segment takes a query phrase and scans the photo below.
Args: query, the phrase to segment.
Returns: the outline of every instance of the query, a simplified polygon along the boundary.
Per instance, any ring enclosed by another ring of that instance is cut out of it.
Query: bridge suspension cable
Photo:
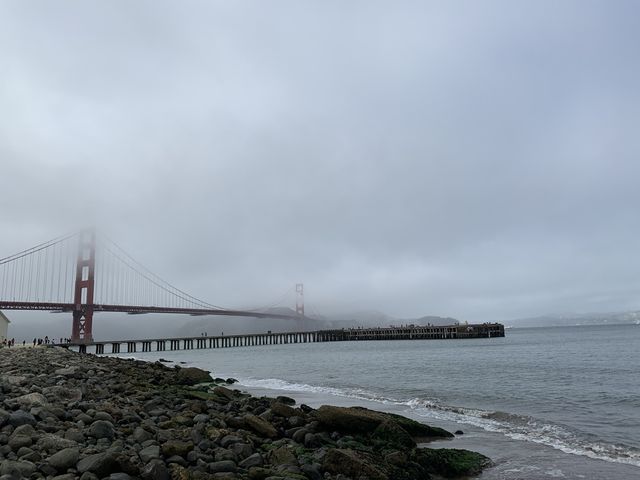
[[[187,293],[164,280],[136,260],[116,243],[103,234],[98,237],[97,251],[101,254],[96,256],[96,267],[97,275],[96,280],[95,303],[107,305],[130,305],[175,308],[196,308],[216,310],[224,310],[224,308],[202,300]]]
[[[4,258],[0,259],[0,300],[19,302],[71,303],[73,295],[73,275],[76,259],[77,246],[74,240],[77,234],[76,232],[57,238]]]

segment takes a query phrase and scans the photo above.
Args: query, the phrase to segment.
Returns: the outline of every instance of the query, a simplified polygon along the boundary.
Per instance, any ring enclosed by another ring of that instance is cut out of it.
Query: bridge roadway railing
[[[65,347],[76,348],[82,353],[105,354],[134,353],[141,352],[228,348],[238,347],[305,343],[348,341],[449,339],[504,337],[504,327],[500,324],[492,323],[490,324],[470,324],[442,326],[409,326],[341,329],[295,332],[272,332],[249,334],[148,339],[103,341],[90,343],[64,344]]]

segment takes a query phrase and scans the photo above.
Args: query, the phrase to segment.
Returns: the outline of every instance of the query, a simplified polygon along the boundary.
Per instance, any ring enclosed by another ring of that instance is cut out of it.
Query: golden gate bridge
[[[0,259],[0,310],[38,310],[56,312],[68,312],[72,314],[72,326],[71,341],[75,343],[93,343],[92,329],[94,312],[118,312],[131,314],[164,313],[195,315],[216,315],[246,317],[288,319],[300,322],[304,317],[303,284],[296,284],[296,306],[295,315],[257,310],[229,309],[214,305],[193,296],[167,282],[143,266],[105,235],[97,235],[95,229],[87,229],[50,240],[10,256]]]

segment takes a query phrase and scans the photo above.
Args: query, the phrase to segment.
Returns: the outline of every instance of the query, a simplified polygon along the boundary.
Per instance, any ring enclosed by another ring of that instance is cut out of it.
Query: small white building
[[[0,311],[0,344],[3,340],[7,339],[8,332],[8,328],[10,321],[2,311]]]

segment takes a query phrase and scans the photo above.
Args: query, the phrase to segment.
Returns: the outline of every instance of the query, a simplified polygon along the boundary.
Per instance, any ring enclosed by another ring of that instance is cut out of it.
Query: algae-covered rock
[[[427,425],[400,415],[389,413],[384,413],[378,412],[382,415],[387,418],[392,420],[398,424],[412,436],[415,438],[451,438],[455,436],[452,433],[444,429]]]
[[[408,448],[410,449],[415,447],[416,443],[408,432],[395,422],[391,421],[384,421],[378,425],[378,427],[372,432],[372,438],[390,445],[398,446]]]
[[[168,457],[175,456],[185,457],[188,452],[192,450],[194,446],[192,442],[188,442],[179,440],[174,440],[172,439],[162,444],[161,448],[162,454]]]
[[[423,467],[427,472],[450,478],[475,475],[481,473],[482,469],[490,465],[491,461],[488,457],[478,453],[466,450],[456,449],[428,449],[416,449],[411,458]]]
[[[382,422],[391,422],[396,424],[406,431],[410,436],[424,438],[432,437],[449,438],[454,435],[443,429],[429,426],[402,416],[393,414],[373,411],[362,407],[345,407],[327,406],[325,405],[316,410],[315,415],[321,424],[336,430],[348,433],[369,433],[374,431]]]

